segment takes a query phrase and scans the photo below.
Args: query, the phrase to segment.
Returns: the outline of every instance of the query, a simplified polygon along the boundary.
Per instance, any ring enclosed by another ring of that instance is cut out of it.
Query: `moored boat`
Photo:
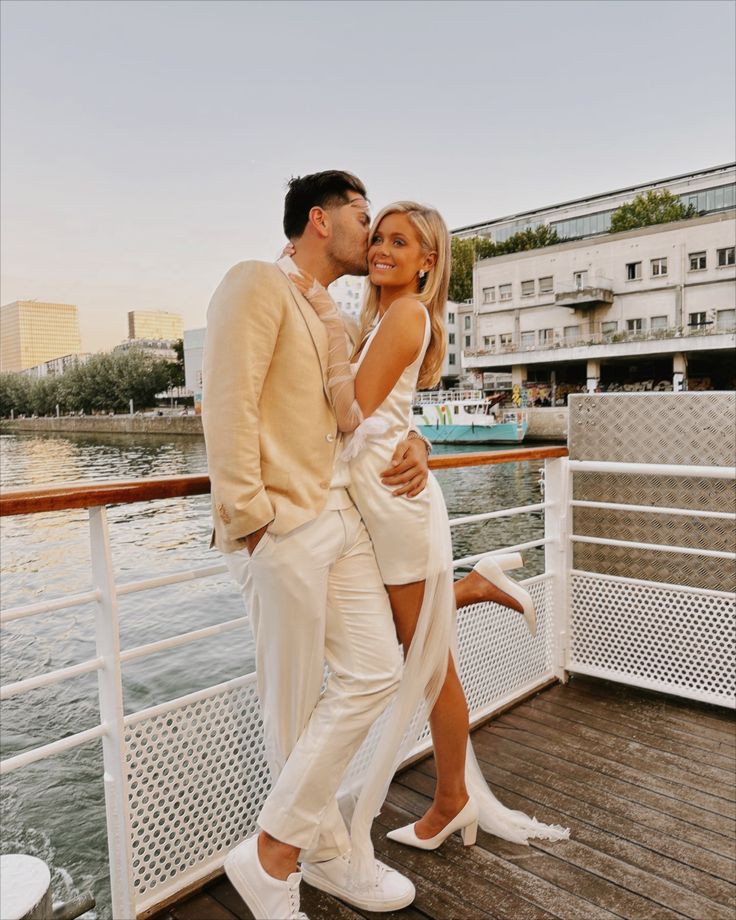
[[[419,393],[413,406],[414,423],[420,432],[433,443],[466,444],[507,443],[521,443],[525,438],[528,428],[528,417],[526,411],[502,409],[493,397],[484,397],[481,390],[446,390]]]

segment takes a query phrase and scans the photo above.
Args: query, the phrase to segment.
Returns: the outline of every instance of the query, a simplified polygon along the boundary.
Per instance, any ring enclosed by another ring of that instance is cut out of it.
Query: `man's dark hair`
[[[327,208],[346,203],[348,199],[347,192],[352,191],[366,198],[366,190],[362,182],[354,175],[346,171],[331,170],[300,177],[294,177],[289,180],[284,206],[283,228],[287,239],[301,238],[308,222],[310,210],[314,207]]]

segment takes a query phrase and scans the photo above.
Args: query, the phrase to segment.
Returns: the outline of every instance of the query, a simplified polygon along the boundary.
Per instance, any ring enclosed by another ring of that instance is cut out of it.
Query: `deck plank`
[[[736,721],[729,711],[585,677],[550,688],[474,732],[473,741],[481,769],[499,798],[507,805],[536,815],[540,820],[571,826],[571,840],[555,843],[536,841],[526,848],[479,831],[477,846],[465,848],[457,835],[433,853],[411,849],[386,839],[388,830],[417,819],[430,804],[436,770],[432,758],[414,765],[396,777],[373,833],[377,856],[412,879],[418,895],[410,909],[377,915],[348,906],[303,884],[302,908],[311,920],[610,920],[729,920],[736,915],[736,790],[733,783],[736,760]],[[156,915],[152,920],[252,920],[250,913],[222,875],[194,894]]]
[[[555,686],[545,698],[551,702],[556,700],[569,710],[592,716],[596,715],[615,724],[622,731],[614,732],[635,741],[638,735],[644,733],[648,736],[647,743],[654,747],[663,745],[662,750],[677,750],[683,748],[714,759],[706,761],[729,770],[733,768],[736,740],[724,734],[718,740],[687,730],[685,726],[662,719],[654,710],[637,713],[613,700],[606,703],[603,711],[599,700],[576,690]]]
[[[713,781],[736,787],[733,768],[734,764],[732,755],[725,752],[714,752],[681,738],[674,738],[652,727],[651,723],[636,725],[632,719],[623,721],[607,711],[601,712],[600,707],[584,707],[574,699],[569,700],[564,697],[551,695],[533,700],[530,709],[550,713],[580,725],[587,726],[618,739],[637,744],[689,761],[696,757],[700,764],[709,768],[704,774]]]
[[[732,839],[736,834],[736,819],[683,801],[672,794],[671,785],[663,786],[666,792],[645,788],[637,782],[640,775],[638,771],[618,770],[610,762],[591,754],[577,750],[571,751],[563,745],[551,740],[538,740],[534,735],[496,723],[481,740],[479,732],[474,737],[474,745],[484,744],[487,735],[496,744],[505,743],[500,748],[529,763],[563,772],[568,776],[593,785],[604,784],[612,793],[658,810],[701,828],[709,830]]]

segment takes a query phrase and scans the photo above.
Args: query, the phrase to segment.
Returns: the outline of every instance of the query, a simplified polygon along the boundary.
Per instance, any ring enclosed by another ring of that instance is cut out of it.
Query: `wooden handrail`
[[[210,490],[209,477],[205,474],[146,478],[133,480],[72,482],[36,487],[5,490],[0,494],[0,516],[6,516],[66,510],[208,494]],[[564,457],[568,455],[567,447],[540,447],[488,452],[445,455],[430,458],[430,469],[442,469]]]

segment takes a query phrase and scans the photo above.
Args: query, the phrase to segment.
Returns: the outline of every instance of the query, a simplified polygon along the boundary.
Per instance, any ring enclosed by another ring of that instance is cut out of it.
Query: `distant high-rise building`
[[[135,310],[128,312],[128,338],[139,340],[175,341],[183,338],[183,321],[180,315],[164,311],[147,311]]]
[[[77,305],[31,301],[17,301],[0,307],[0,372],[19,372],[57,358],[81,352],[81,340],[79,328],[78,310]]]

